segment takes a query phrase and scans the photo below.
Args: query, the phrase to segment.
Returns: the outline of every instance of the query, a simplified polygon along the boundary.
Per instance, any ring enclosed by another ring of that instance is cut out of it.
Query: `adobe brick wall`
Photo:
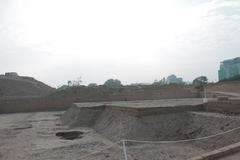
[[[236,93],[240,93],[240,81],[230,81],[228,82],[221,82],[213,84],[211,84],[207,85],[207,90],[209,91],[230,92]]]
[[[234,114],[240,114],[240,100],[227,100],[225,101],[211,101],[205,104],[204,103],[204,108],[206,111],[213,112],[225,113]]]
[[[85,93],[78,94],[78,93],[71,95],[65,94],[56,96],[42,97],[28,97],[0,98],[0,113],[6,113],[25,112],[48,111],[65,110],[70,107],[73,103],[78,102],[87,102],[110,101],[114,101],[147,100],[165,99],[184,98],[196,98],[199,96],[197,92],[193,92],[192,90],[184,88],[185,87],[173,85],[169,86],[157,88],[152,87],[140,88],[135,88],[127,87],[123,88],[119,91],[109,91],[100,96],[101,92],[97,93],[91,93],[96,90],[91,91],[91,90]]]
[[[8,113],[23,112],[27,112],[46,111],[50,111],[63,110],[67,109],[68,101],[69,100],[63,100],[65,101],[59,100],[50,99],[44,98],[17,98],[13,99],[1,99],[0,102],[0,113]],[[70,101],[69,102],[70,104]]]

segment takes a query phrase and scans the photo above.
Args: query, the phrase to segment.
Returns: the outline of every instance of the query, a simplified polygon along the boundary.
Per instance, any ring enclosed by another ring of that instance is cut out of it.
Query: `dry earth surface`
[[[0,115],[0,159],[5,160],[86,160],[120,160],[124,159],[122,147],[122,143],[115,144],[114,141],[110,141],[108,137],[97,133],[91,128],[78,127],[70,128],[61,124],[60,117],[64,112],[39,112],[37,113],[5,114]],[[229,136],[235,138],[235,141],[239,141],[239,134],[235,132],[233,135],[229,135],[226,137],[217,137],[214,139],[208,139],[203,141],[168,144],[153,144],[131,143],[129,142],[126,144],[128,157],[129,160],[144,160],[148,159],[155,160],[184,160],[201,154],[214,149],[220,147],[222,142],[227,143],[232,143],[232,140],[228,140]],[[219,120],[219,117],[224,119],[224,115],[212,113],[193,113],[197,115],[206,115],[206,118],[210,120],[212,124],[216,124],[216,128],[221,128],[221,123],[214,123]],[[78,136],[78,138],[69,136],[74,140],[66,139],[56,136],[57,133],[68,132],[70,131],[79,131],[83,133]],[[227,118],[229,122],[230,128],[239,124],[239,116],[231,116]],[[113,147],[104,150],[102,149],[111,146]],[[130,123],[127,121],[123,121],[123,123]],[[237,119],[232,122],[230,120],[232,119]],[[152,119],[152,116],[146,119]],[[148,133],[147,129],[145,132]]]
[[[74,128],[74,131],[80,131],[84,132],[81,139],[69,140],[62,139],[54,135],[58,132],[65,131],[70,131],[72,130],[60,124],[59,117],[63,112],[40,112],[38,113],[33,113],[11,114],[4,114],[0,115],[0,159],[5,160],[67,160],[75,160],[79,159],[81,155],[84,155],[107,146],[112,144],[111,142],[105,139],[101,138],[101,136],[95,133],[93,130],[85,128]]]
[[[98,134],[90,128],[74,128],[74,131],[79,131],[84,132],[81,138],[70,140],[62,139],[54,135],[58,132],[67,131],[72,131],[72,129],[65,126],[61,126],[59,119],[59,115],[63,112],[40,112],[38,113],[6,114],[0,115],[0,159],[5,160],[55,160],[61,160],[100,159],[123,159],[123,154],[121,146],[121,143],[114,145],[112,142]],[[184,159],[187,152],[191,155],[203,152],[193,148],[191,145],[144,145],[128,146],[129,156],[130,159],[142,159],[141,157],[147,152],[148,157],[152,157],[152,159]],[[101,152],[82,158],[90,153],[93,153],[112,145],[113,147]]]
[[[220,160],[239,160],[240,158],[240,152],[239,152],[237,153],[236,153],[232,155],[227,156],[219,159]]]

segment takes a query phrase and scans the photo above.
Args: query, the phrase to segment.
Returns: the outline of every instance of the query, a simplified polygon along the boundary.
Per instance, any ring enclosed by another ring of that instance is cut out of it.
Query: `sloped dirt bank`
[[[213,113],[205,111],[201,103],[197,100],[190,99],[184,100],[145,101],[141,102],[140,101],[105,103],[98,103],[90,104],[84,103],[73,105],[61,118],[63,123],[71,127],[82,127],[82,126],[94,129],[101,136],[113,142],[119,142],[119,140],[126,140],[127,154],[129,160],[143,160],[147,159],[158,160],[185,160],[202,154],[240,141],[240,116],[236,115],[227,115],[219,113]],[[104,151],[92,155],[87,158],[88,160],[95,159],[102,160],[109,159],[123,159],[123,151],[122,145],[120,142],[118,147],[110,148]],[[167,143],[160,143],[163,141],[167,141]],[[179,141],[177,142],[168,142],[170,141]],[[189,140],[187,141],[180,141],[182,140]]]
[[[63,115],[62,120],[67,124],[74,126],[85,126],[93,128],[97,132],[108,139],[115,142],[124,139],[151,141],[173,141],[187,139],[192,139],[217,134],[240,126],[240,116],[229,116],[221,114],[198,111],[176,112],[165,113],[163,114],[137,115],[131,114],[127,111],[115,109],[112,107],[99,106],[97,107],[83,108],[73,107]],[[198,142],[191,142],[195,145],[206,150],[218,148],[232,143],[240,141],[239,131],[232,132],[222,136],[217,136],[217,137]]]

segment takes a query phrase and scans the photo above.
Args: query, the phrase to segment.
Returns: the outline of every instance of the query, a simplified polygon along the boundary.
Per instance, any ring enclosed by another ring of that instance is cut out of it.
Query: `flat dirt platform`
[[[99,102],[81,103],[75,103],[76,107],[93,107],[105,105],[110,106],[126,107],[131,108],[149,108],[164,107],[168,107],[187,106],[194,106],[198,105],[203,104],[203,99],[201,98],[187,98],[185,99],[172,99],[154,100],[148,100],[130,101],[124,101],[106,102]]]

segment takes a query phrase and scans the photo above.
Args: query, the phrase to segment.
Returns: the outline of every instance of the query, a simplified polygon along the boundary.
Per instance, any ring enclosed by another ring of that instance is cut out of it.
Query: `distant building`
[[[167,84],[179,84],[183,83],[183,79],[179,77],[177,77],[177,76],[173,74],[173,75],[168,76],[167,79]]]
[[[240,76],[240,57],[237,57],[237,58],[226,60],[224,60],[224,61],[220,63],[220,68],[218,72],[219,80],[219,81],[228,79],[233,78],[239,76]]]
[[[5,76],[8,76],[11,77],[9,76],[14,77],[18,77],[18,74],[15,72],[7,72],[6,71]]]

